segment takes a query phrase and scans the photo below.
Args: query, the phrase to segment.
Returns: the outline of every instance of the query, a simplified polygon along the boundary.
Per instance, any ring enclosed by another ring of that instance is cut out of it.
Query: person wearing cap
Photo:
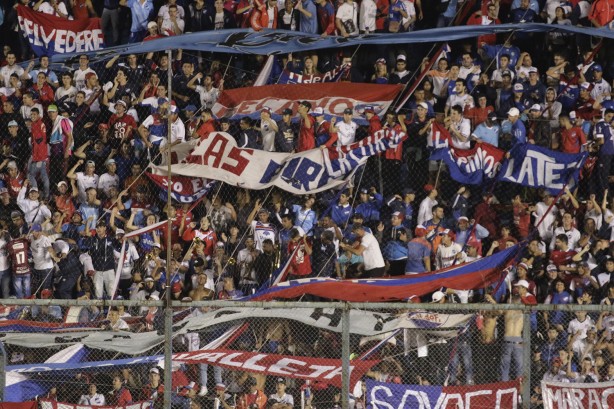
[[[331,117],[329,130],[330,138],[325,145],[332,146],[331,140],[336,141],[336,146],[345,146],[349,145],[355,141],[356,133],[358,126],[352,119],[353,117],[353,110],[350,108],[346,108],[343,113],[343,122],[337,122],[337,118],[334,116]]]
[[[441,238],[441,242],[436,251],[435,258],[435,269],[437,270],[451,266],[455,264],[459,264],[463,262],[466,255],[461,245],[453,241],[455,238],[455,234],[451,229],[446,229],[438,234]]]
[[[115,113],[112,115],[107,124],[110,130],[109,146],[117,153],[120,149],[120,145],[123,140],[131,139],[133,133],[138,127],[138,126],[135,120],[131,115],[127,114],[127,104],[119,98],[114,105]]]
[[[117,167],[116,162],[113,158],[110,158],[105,161],[107,172],[101,175],[100,175],[97,186],[97,189],[104,193],[108,198],[111,187],[119,188],[120,184],[119,177],[116,172]]]
[[[399,54],[396,58],[396,63],[395,68],[389,77],[389,84],[406,84],[409,82],[411,75],[410,71],[407,70],[407,57],[403,54]]]
[[[524,144],[528,142],[526,128],[524,124],[520,119],[520,112],[518,108],[514,107],[509,109],[507,113],[508,119],[512,125],[511,129],[511,133],[513,138],[513,144]]]
[[[30,248],[33,260],[32,288],[51,289],[53,277],[51,273],[55,263],[59,262],[60,258],[56,253],[52,246],[52,242],[47,236],[42,233],[42,228],[40,224],[36,223],[31,225]]]
[[[494,146],[498,147],[499,138],[501,134],[501,128],[497,121],[497,113],[493,111],[488,113],[486,120],[478,125],[473,131],[470,138],[478,143],[482,143],[484,142]]]
[[[68,179],[76,181],[78,192],[78,203],[87,203],[87,195],[86,193],[87,189],[92,188],[96,189],[99,182],[99,177],[95,172],[96,166],[94,161],[90,160],[79,159],[66,175]],[[85,167],[83,171],[77,172],[75,170],[84,164],[85,162]]]
[[[298,130],[297,125],[292,123],[293,110],[289,108],[285,108],[282,112],[282,118],[277,123],[278,130],[275,139],[275,151],[280,152],[293,153],[296,148]]]
[[[29,184],[29,180],[25,180],[23,185],[16,200],[17,204],[23,213],[25,222],[29,225],[36,223],[42,223],[47,219],[51,219],[51,212],[47,206],[41,200],[39,192],[37,188],[33,186],[28,191]],[[27,191],[27,197],[25,196]]]
[[[407,261],[405,267],[405,275],[408,275],[431,271],[431,265],[432,243],[425,238],[427,232],[425,227],[421,225],[418,225],[415,230],[414,238],[407,242]]]
[[[316,120],[310,113],[312,106],[309,101],[301,101],[298,106],[298,113],[300,117],[300,123],[299,134],[296,148],[296,152],[301,152],[316,148],[315,139],[315,130]],[[304,0],[308,2],[312,0]]]
[[[274,403],[272,407],[275,409],[294,409],[294,400],[291,394],[286,393],[286,380],[280,377],[276,379],[275,385],[277,391],[269,396],[269,402],[273,401]]]
[[[528,69],[528,80],[524,84],[524,94],[529,100],[533,104],[538,104],[544,101],[545,97],[546,87],[540,80],[539,74],[537,68],[532,67]]]
[[[599,193],[603,196],[603,194],[608,188],[609,178],[612,174],[612,160],[614,156],[614,132],[611,125],[614,118],[614,109],[608,107],[604,112],[603,119],[601,120],[594,126],[593,135],[599,149],[597,165]]]
[[[160,370],[158,367],[154,367],[149,370],[149,382],[145,385],[143,387],[141,391],[141,396],[150,401],[156,406],[153,407],[161,407],[164,397],[164,391],[165,387],[161,381]]]
[[[361,214],[365,222],[369,224],[380,220],[380,211],[383,204],[383,196],[376,191],[375,187],[371,186],[369,189],[365,188],[361,188],[359,192],[359,203],[356,207],[355,214]]]
[[[114,248],[112,238],[107,236],[107,227],[105,221],[99,221],[96,226],[96,234],[88,239],[89,248],[89,252],[95,272],[93,280],[94,282],[95,295],[97,299],[103,299],[105,292],[108,297],[114,296],[110,292],[114,286],[115,272],[115,267]]]
[[[604,100],[610,100],[611,98],[612,87],[610,85],[603,77],[603,70],[601,65],[597,64],[593,64],[591,68],[592,69],[593,79],[591,83],[592,88],[590,94],[593,99],[598,102],[602,102]]]
[[[149,41],[165,37],[160,34],[159,29],[157,22],[153,21],[151,21],[147,23],[147,31],[146,35],[143,40],[143,42]],[[200,31],[202,30],[197,30]]]
[[[405,266],[407,263],[407,252],[406,243],[409,239],[410,235],[409,236],[406,229],[403,225],[404,213],[397,211],[392,214],[390,223],[390,227],[386,228],[380,223],[376,236],[379,242],[383,245],[383,249],[382,253],[384,258],[389,263],[388,275],[395,276],[403,275]]]

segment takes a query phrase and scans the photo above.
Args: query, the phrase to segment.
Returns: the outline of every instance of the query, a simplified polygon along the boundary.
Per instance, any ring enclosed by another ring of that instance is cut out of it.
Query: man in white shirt
[[[286,390],[286,382],[284,378],[277,378],[276,385],[276,393],[269,396],[269,403],[274,400],[276,403],[272,407],[276,409],[293,409],[294,405],[294,401],[293,396],[285,392]]]
[[[262,136],[263,146],[263,150],[267,152],[271,152],[275,151],[275,136],[278,130],[277,124],[271,117],[271,109],[265,106],[261,111],[261,118],[260,125],[259,129]]]
[[[52,276],[51,272],[54,266],[54,260],[56,263],[59,259],[54,250],[50,239],[42,233],[42,228],[40,224],[33,224],[31,228],[30,245],[33,261],[33,265],[32,288],[37,289],[52,289]]]
[[[371,33],[375,32],[376,28],[377,6],[374,0],[364,0],[360,3],[359,26],[360,33]]]
[[[417,225],[423,225],[429,220],[433,219],[433,207],[439,203],[436,199],[438,192],[432,185],[427,185],[423,188],[427,193],[427,197],[424,198],[420,204],[417,219]]]
[[[51,213],[48,207],[40,201],[40,197],[38,189],[35,187],[31,187],[26,197],[26,192],[28,189],[29,181],[26,179],[18,194],[17,203],[24,214],[24,219],[29,226],[36,223],[43,223],[45,219],[51,219]]]
[[[350,252],[353,254],[363,257],[364,271],[362,277],[367,278],[375,278],[382,277],[385,271],[385,262],[378,242],[374,235],[367,232],[362,224],[354,224],[352,227],[352,231],[360,240],[360,245],[354,248],[352,244],[340,243],[341,248]]]
[[[464,81],[459,79],[455,84],[455,93],[451,94],[447,99],[444,111],[445,115],[447,116],[453,106],[460,105],[463,109],[467,108],[472,108],[475,106],[473,97],[469,94],[466,93],[466,86]]]
[[[99,181],[99,176],[95,172],[95,162],[89,159],[86,163],[85,170],[82,172],[74,172],[78,167],[82,165],[84,161],[81,158],[69,171],[66,175],[68,179],[76,180],[78,191],[78,203],[86,203],[87,199],[86,190],[89,188],[97,188]]]
[[[593,87],[590,93],[591,96],[595,101],[600,102],[604,100],[611,100],[611,93],[612,89],[609,83],[603,79],[603,70],[600,64],[594,64],[592,68],[593,76],[594,78],[592,84]]]
[[[161,26],[161,34],[168,36],[180,35],[184,33],[185,24],[184,20],[179,16],[178,9],[177,5],[170,5],[168,8],[168,18],[163,19]]]
[[[340,5],[337,11],[335,20],[338,31],[343,37],[347,37],[359,34],[358,27],[358,7],[356,3],[352,0],[347,0],[342,4]]]
[[[97,74],[89,66],[89,57],[86,55],[81,55],[79,58],[79,68],[73,72],[73,77],[74,83],[77,90],[82,90],[86,88],[86,75],[90,73]]]
[[[562,226],[556,228],[554,231],[553,237],[556,237],[560,234],[565,234],[568,238],[568,245],[570,250],[575,249],[579,240],[580,240],[581,236],[580,232],[573,226],[573,217],[570,213],[566,212],[562,218]],[[550,249],[551,251],[555,249],[555,240],[552,240],[550,244]]]
[[[175,5],[177,8],[178,17],[185,20],[185,12],[184,8],[180,5],[176,4],[176,0],[168,0],[166,4],[161,6],[158,13],[158,25],[162,24],[163,20],[168,19],[170,15],[169,10],[170,6]]]
[[[336,118],[332,116],[330,123],[330,133],[337,133],[337,146],[344,146],[349,145],[355,141],[355,137],[358,126],[355,122],[352,121],[353,110],[350,108],[345,108],[343,115],[343,122],[336,124]]]
[[[13,52],[9,52],[6,56],[7,65],[3,66],[0,70],[0,76],[2,80],[5,87],[11,87],[10,78],[13,73],[17,74],[20,78],[23,74],[25,70],[20,66],[16,64],[16,57]]]
[[[440,245],[438,246],[435,261],[435,268],[438,270],[451,266],[458,260],[456,263],[462,263],[466,255],[462,250],[462,246],[454,241],[455,237],[455,233],[451,230],[447,229],[438,234],[442,236]]]
[[[534,207],[530,208],[534,213],[535,219],[535,225],[538,226],[538,231],[540,236],[543,241],[548,242],[553,238],[553,226],[558,213],[558,208],[554,205],[550,208],[555,198],[550,193],[546,193],[546,195],[542,201],[537,203]],[[541,222],[541,224],[537,224]]]
[[[105,399],[104,395],[97,393],[97,386],[93,383],[89,385],[89,393],[81,396],[78,403],[79,405],[96,406],[105,406]]]
[[[114,186],[119,189],[120,183],[119,177],[116,173],[117,166],[115,160],[111,158],[106,161],[105,165],[107,169],[107,172],[99,176],[97,187],[99,191],[100,189],[108,198],[110,188]]]
[[[42,13],[52,15],[70,20],[74,19],[69,14],[63,1],[55,0],[49,0],[47,1],[39,0],[33,7],[34,10]]]
[[[459,149],[470,149],[470,143],[471,127],[469,119],[463,117],[463,108],[459,105],[454,105],[450,112],[450,116],[445,118],[444,123],[450,132],[452,147]]]

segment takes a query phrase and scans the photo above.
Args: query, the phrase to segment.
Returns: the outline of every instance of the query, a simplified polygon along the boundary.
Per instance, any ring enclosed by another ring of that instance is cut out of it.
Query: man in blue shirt
[[[317,10],[316,6],[312,0],[302,0],[297,3],[296,9],[300,12],[299,27],[299,31],[306,33],[313,34],[318,34]]]
[[[131,32],[129,42],[134,43],[141,42],[149,32],[147,31],[148,19],[154,8],[153,4],[151,0],[120,0],[120,5],[127,6],[130,8],[132,17]]]
[[[495,111],[488,113],[487,119],[476,127],[471,136],[475,140],[479,143],[485,142],[490,144],[496,147],[498,147],[499,136],[501,132],[501,128],[497,123],[497,115]]]
[[[513,144],[527,144],[526,129],[523,123],[520,119],[520,111],[515,107],[508,110],[508,119],[512,125],[511,133],[513,138]]]
[[[594,137],[597,143],[600,147],[597,165],[598,168],[599,184],[602,195],[608,187],[608,179],[611,174],[612,159],[614,155],[614,131],[612,128],[612,121],[614,118],[614,109],[609,108],[605,110],[603,121],[598,122],[595,126]]]

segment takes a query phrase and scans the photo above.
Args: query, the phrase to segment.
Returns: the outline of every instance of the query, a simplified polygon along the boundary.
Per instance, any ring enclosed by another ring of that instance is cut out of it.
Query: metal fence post
[[[342,377],[341,400],[343,409],[349,409],[350,377],[350,304],[346,302],[343,304],[342,323]]]
[[[171,301],[171,258],[172,254],[171,249],[171,235],[167,233],[166,252],[166,274],[165,305],[164,314],[165,318],[164,323],[164,383],[165,387],[164,392],[164,407],[169,409],[171,408],[172,378],[172,323],[173,313]],[[172,50],[167,50],[167,55],[169,63],[168,74],[168,88],[169,112],[167,112],[168,120],[168,148],[166,157],[168,174],[167,202],[170,206],[171,200],[171,148],[170,150],[172,135],[172,116],[170,110],[170,102],[172,95]],[[167,227],[169,233],[171,231],[172,221],[169,216]]]
[[[525,348],[523,350],[523,380],[521,393],[522,397],[522,407],[526,408],[530,408],[531,384],[532,349],[531,338],[531,314],[534,312],[525,312],[526,315],[523,321],[523,339]]]
[[[4,402],[6,382],[6,362],[7,360],[6,351],[2,342],[0,342],[0,402]]]

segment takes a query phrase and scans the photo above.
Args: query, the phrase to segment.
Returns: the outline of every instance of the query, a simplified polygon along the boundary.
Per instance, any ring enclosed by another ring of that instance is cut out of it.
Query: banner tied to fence
[[[544,409],[558,409],[581,408],[599,409],[614,408],[614,382],[587,383],[549,382],[543,381],[541,382],[543,405]]]
[[[519,407],[518,400],[520,383],[516,381],[503,382],[487,384],[466,386],[404,385],[406,384],[387,383],[367,380],[367,400],[373,407],[401,409],[411,408],[438,409],[451,409],[462,408],[467,409],[490,408],[497,408],[514,409]]]

